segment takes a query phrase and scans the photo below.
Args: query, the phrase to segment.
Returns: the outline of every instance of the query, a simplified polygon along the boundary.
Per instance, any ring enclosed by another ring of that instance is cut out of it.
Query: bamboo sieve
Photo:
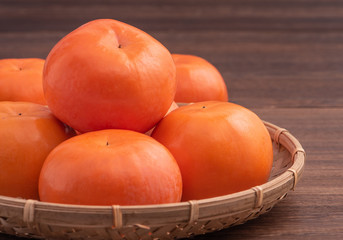
[[[288,192],[294,189],[304,170],[305,152],[298,140],[286,130],[270,123],[264,122],[273,141],[274,161],[270,179],[267,183],[250,189],[232,194],[206,199],[170,204],[135,206],[89,206],[46,203],[33,200],[29,200],[0,196],[0,232],[7,234],[18,236],[49,239],[118,239],[167,239],[184,238],[216,231],[243,223],[269,211],[277,202],[285,198]]]

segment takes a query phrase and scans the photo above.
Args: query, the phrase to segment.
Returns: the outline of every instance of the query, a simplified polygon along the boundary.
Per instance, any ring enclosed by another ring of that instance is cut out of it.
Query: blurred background
[[[332,107],[343,106],[343,90],[337,87],[337,82],[342,80],[343,28],[343,1],[337,0],[189,0],[101,0],[97,1],[89,0],[0,0],[0,58],[46,57],[51,49],[63,36],[84,23],[99,18],[110,18],[122,21],[135,26],[150,34],[162,43],[173,53],[181,53],[198,55],[206,59],[216,66],[222,74],[228,86],[230,100],[247,107],[259,108],[271,107]],[[298,91],[300,84],[302,90]]]

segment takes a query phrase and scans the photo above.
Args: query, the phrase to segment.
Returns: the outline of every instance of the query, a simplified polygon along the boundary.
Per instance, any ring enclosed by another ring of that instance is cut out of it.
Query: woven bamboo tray
[[[290,190],[294,189],[304,169],[305,153],[298,140],[286,130],[269,123],[264,122],[273,141],[274,159],[273,167],[270,179],[267,183],[244,191],[214,198],[171,204],[140,206],[90,206],[55,204],[31,200],[26,200],[0,196],[0,232],[12,235],[28,237],[53,239],[168,239],[183,238],[215,231],[241,224],[270,210],[276,203],[284,198]]]

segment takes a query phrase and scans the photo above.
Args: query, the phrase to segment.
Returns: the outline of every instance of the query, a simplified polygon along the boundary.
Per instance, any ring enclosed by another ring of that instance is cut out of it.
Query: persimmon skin
[[[273,159],[273,153],[271,140],[267,130],[258,116],[249,110],[241,106],[227,102],[210,101],[196,103],[178,108],[166,116],[156,127],[151,136],[167,147],[174,156],[179,165],[183,180],[183,193],[182,200],[184,201],[214,197],[232,193],[247,189],[264,183],[268,180],[272,165]]]
[[[42,76],[45,60],[37,58],[20,58],[16,59],[0,59],[0,101],[25,101],[45,105],[46,103],[43,91],[42,80]]]
[[[166,114],[166,115],[168,114],[179,107],[177,103],[173,101],[169,109]],[[153,132],[154,126],[153,128],[146,132],[145,134],[149,136],[151,136],[152,130]]]
[[[226,84],[222,76],[216,67],[209,62],[203,58],[196,56],[192,55],[178,54],[172,54],[173,59],[175,63],[176,69],[177,88],[175,96],[175,102],[188,103],[206,101],[228,101],[229,98]]]
[[[64,142],[54,149],[47,158],[41,171],[39,183],[40,200],[48,202],[90,205],[137,205],[179,202],[182,194],[182,180],[179,168],[173,156],[165,147],[152,138],[141,133],[127,130],[110,129],[86,133],[79,135]]]
[[[170,53],[162,44],[146,33],[130,25],[112,19],[98,19],[83,25],[66,36],[56,44],[47,57],[43,75],[43,88],[47,102],[53,113],[61,120],[80,132],[86,132],[113,128],[134,130],[140,132],[145,132],[153,127],[167,112],[174,98],[176,89],[175,66]]]
[[[38,199],[38,180],[42,164],[50,151],[60,143],[69,138],[75,135],[75,132],[55,118],[47,107],[42,105],[26,102],[17,102],[1,101],[0,104],[0,195],[30,199]]]

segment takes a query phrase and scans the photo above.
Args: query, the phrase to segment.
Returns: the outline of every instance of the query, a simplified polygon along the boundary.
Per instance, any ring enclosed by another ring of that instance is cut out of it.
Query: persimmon
[[[70,139],[57,146],[48,156],[42,168],[39,183],[39,193],[42,201],[60,203],[95,205],[133,205],[170,203],[180,201],[182,192],[182,182],[180,170],[172,154],[162,145],[152,138],[144,134],[128,130],[109,129],[85,133]]]
[[[205,102],[200,102],[178,108],[161,120],[152,133],[152,137],[167,147],[173,155],[178,163],[180,168],[183,180],[183,192],[182,201],[207,198],[228,194],[247,189],[251,187],[265,183],[268,180],[272,165],[273,159],[273,153],[271,139],[266,128],[258,116],[251,111],[243,107],[233,103],[216,101],[209,101]]]
[[[0,101],[0,194],[12,197],[19,197],[29,199],[38,199],[38,179],[42,164],[50,151],[60,143],[74,135],[74,131],[55,118],[46,106],[28,102],[18,102]]]
[[[175,98],[175,102],[181,102],[185,103],[205,101],[228,101],[228,93],[226,84],[222,76],[216,67],[209,62],[203,58],[196,56],[192,55],[178,54],[172,54],[173,59],[175,63],[176,69],[177,88]]]
[[[37,58],[20,58],[16,59],[0,59],[0,101],[26,101],[45,105],[46,103],[44,96],[42,82],[42,76],[45,60]]]
[[[176,89],[175,66],[170,53],[162,44],[148,34],[130,25],[112,19],[99,19],[88,23],[71,32],[55,45],[47,57],[43,75],[43,88],[48,105],[56,116],[64,122],[80,132],[85,132],[111,128],[134,130],[140,132],[145,132],[152,128],[167,112],[174,98]]]

